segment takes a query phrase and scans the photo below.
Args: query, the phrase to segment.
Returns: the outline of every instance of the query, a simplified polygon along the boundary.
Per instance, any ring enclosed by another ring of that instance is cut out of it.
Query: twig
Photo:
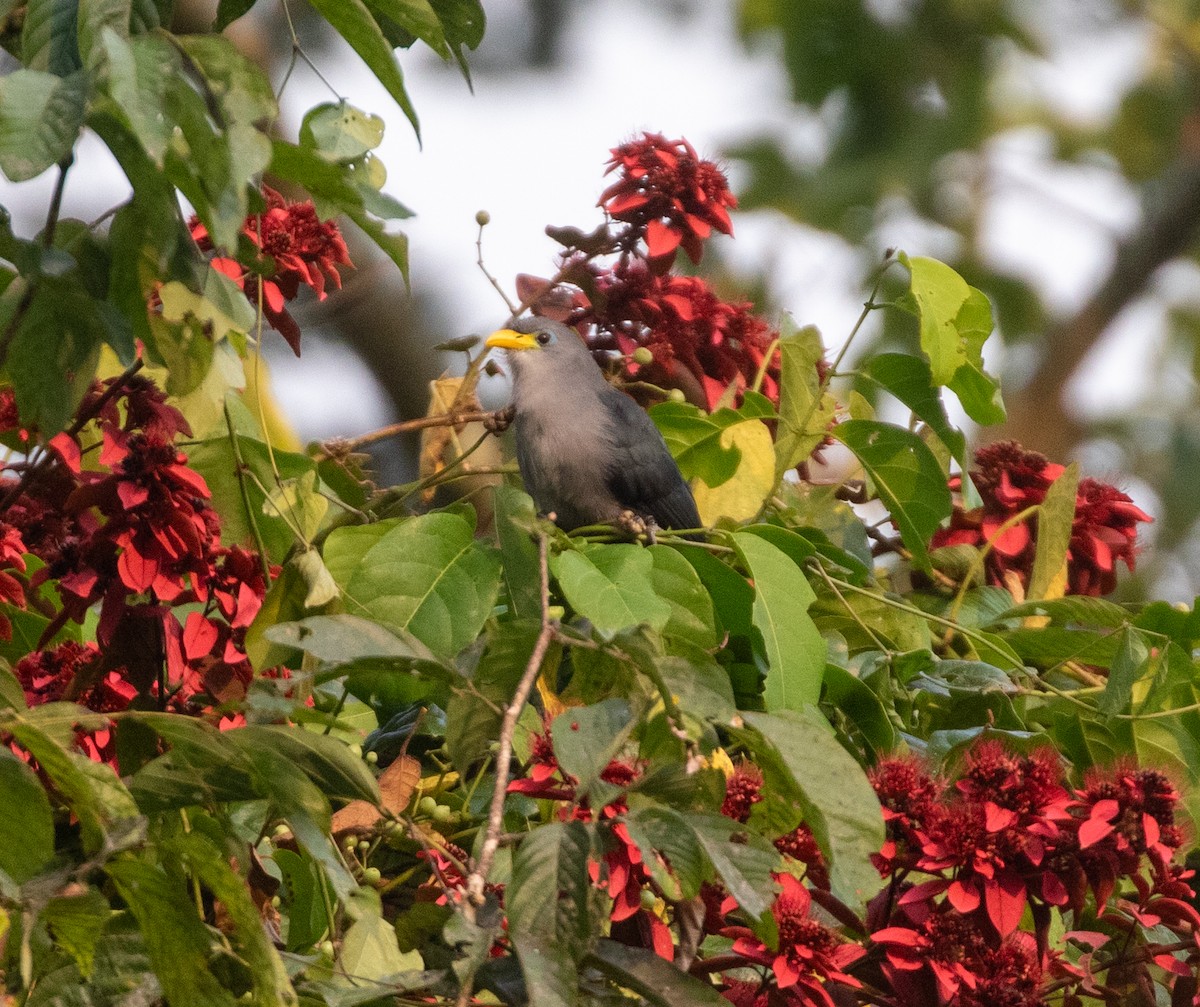
[[[521,309],[515,306],[493,274],[488,270],[483,260],[482,243],[483,231],[488,221],[481,211],[476,217],[478,228],[476,243],[477,255],[476,264],[487,279],[503,300],[512,318],[516,318]]]
[[[499,845],[502,832],[503,809],[508,788],[513,737],[518,719],[525,706],[555,632],[556,621],[550,618],[548,555],[548,542],[545,532],[538,532],[538,544],[541,598],[541,628],[525,670],[512,698],[504,713],[496,759],[496,779],[489,811],[485,835],[478,862],[466,881],[466,892],[470,904],[477,907],[483,905],[485,883]]]
[[[118,376],[114,378],[108,388],[91,403],[87,409],[81,411],[64,433],[71,438],[77,436],[84,426],[100,413],[104,407],[144,365],[144,361],[139,357]],[[16,484],[0,501],[0,513],[6,512],[26,491],[54,461],[58,456],[44,447],[39,457],[22,475]]]
[[[325,457],[335,457],[385,439],[428,428],[443,426],[459,426],[474,422],[492,423],[501,426],[506,418],[506,409],[491,411],[476,411],[456,412],[420,417],[395,423],[350,439],[337,439],[322,445],[321,449]]]

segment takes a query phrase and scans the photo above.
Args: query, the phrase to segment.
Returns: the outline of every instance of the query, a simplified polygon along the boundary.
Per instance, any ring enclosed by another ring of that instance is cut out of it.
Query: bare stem
[[[476,264],[486,278],[504,302],[512,318],[516,318],[521,309],[513,303],[496,278],[487,268],[484,262],[482,248],[482,241],[485,223],[479,223],[476,243],[477,255]],[[481,222],[486,218],[480,217]]]
[[[356,450],[385,439],[428,428],[443,426],[460,426],[472,422],[503,423],[505,410],[477,411],[456,412],[420,417],[395,423],[350,439],[338,439],[321,446],[325,457],[333,457],[348,450]]]
[[[539,673],[549,645],[555,633],[556,621],[550,618],[548,555],[548,541],[545,532],[538,532],[538,545],[541,598],[541,628],[523,675],[505,712],[501,728],[496,759],[496,777],[483,844],[478,862],[466,881],[466,893],[471,905],[480,906],[484,903],[484,891],[486,880],[501,840],[503,811],[508,788],[513,739],[518,718],[523,710]]]

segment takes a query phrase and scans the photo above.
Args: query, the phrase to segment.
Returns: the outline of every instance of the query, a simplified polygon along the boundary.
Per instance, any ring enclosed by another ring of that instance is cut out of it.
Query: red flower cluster
[[[669,273],[679,246],[698,262],[703,244],[714,232],[733,233],[728,210],[737,205],[723,173],[714,163],[698,158],[689,143],[650,133],[614,149],[607,171],[619,171],[619,178],[604,192],[599,203],[621,227],[602,228],[590,235],[568,228],[549,230],[567,249],[558,275],[559,285],[527,275],[518,279],[518,291],[535,313],[574,325],[604,363],[619,353],[622,378],[682,391],[691,403],[711,411],[732,387],[735,400],[762,374],[761,391],[774,403],[778,398],[779,358],[770,348],[779,333],[753,314],[751,303],[724,301],[703,278]],[[613,264],[599,265],[599,258],[616,254]]]
[[[242,231],[261,252],[259,264],[274,265],[269,278],[261,281],[263,315],[271,326],[280,332],[296,354],[300,355],[300,329],[284,305],[295,298],[301,285],[309,286],[323,301],[327,277],[336,287],[342,286],[338,266],[352,265],[345,242],[334,221],[321,221],[311,201],[289,202],[273,189],[263,184],[262,192],[267,205],[263,213],[247,216]],[[236,259],[218,256],[210,260],[213,267],[236,282],[256,306],[259,300],[258,271],[248,272]],[[192,237],[204,252],[213,251],[211,239],[203,224],[194,216],[190,223]]]
[[[782,888],[772,907],[779,934],[778,951],[772,951],[747,928],[735,926],[726,928],[722,933],[733,938],[732,952],[743,957],[748,964],[765,966],[773,972],[775,989],[786,992],[785,1003],[797,1007],[835,1007],[826,986],[828,982],[860,989],[862,983],[844,970],[866,954],[861,945],[846,942],[832,930],[811,917],[812,898],[807,888],[790,874],[776,874],[776,879]],[[746,991],[739,984],[726,991],[726,997],[736,1003],[757,1003],[757,1000],[743,1000]],[[764,1003],[772,1003],[765,989],[760,993]]]
[[[10,568],[22,574],[27,570],[24,555],[28,551],[23,541],[19,529],[0,521],[0,602],[23,609],[26,603],[24,586],[13,574],[6,572],[4,568]],[[6,642],[12,639],[12,623],[9,617],[0,612],[0,639]]]
[[[139,692],[179,711],[196,714],[243,697],[252,673],[243,649],[245,631],[257,612],[267,587],[258,555],[220,545],[218,516],[208,503],[209,487],[174,444],[176,436],[191,434],[187,422],[151,380],[135,375],[96,385],[80,405],[80,415],[94,418],[94,433],[86,447],[80,435],[58,434],[48,447],[58,461],[29,479],[7,512],[2,544],[17,552],[0,555],[15,563],[26,549],[45,564],[31,579],[31,588],[53,580],[63,607],[43,634],[43,642],[51,640],[68,621],[82,622],[91,608],[99,604],[98,652],[76,653],[69,645],[29,655],[23,663],[29,702],[48,702],[68,695],[96,710],[123,709]],[[106,742],[84,745],[95,758],[110,756]],[[195,606],[182,626],[174,607]],[[94,467],[84,467],[84,456],[98,448]],[[0,572],[0,592],[8,586]]]
[[[126,709],[138,692],[123,676],[122,670],[103,670],[100,666],[100,653],[95,644],[67,641],[54,648],[31,653],[17,662],[13,672],[24,690],[26,702],[31,707],[69,698],[78,704],[99,713],[110,713]],[[115,758],[115,741],[110,727],[90,730],[76,729],[76,742],[93,761],[110,762]]]
[[[629,234],[635,239],[644,241],[649,258],[663,261],[663,268],[668,268],[681,245],[692,260],[698,262],[702,254],[702,244],[715,230],[725,234],[733,233],[728,210],[738,205],[724,174],[714,162],[699,158],[694,149],[685,139],[669,140],[661,134],[644,133],[642,137],[614,148],[606,172],[618,171],[618,179],[601,195],[599,203],[613,219],[630,224]]]
[[[968,511],[956,505],[949,526],[934,533],[931,547],[965,545],[988,549],[986,568],[990,584],[1022,589],[1027,585],[1036,553],[1035,527],[1030,516],[1015,520],[1024,511],[1042,503],[1051,484],[1062,474],[1064,467],[1011,441],[1001,441],[977,450],[971,478],[982,500],[982,506]],[[1135,566],[1137,525],[1152,519],[1132,503],[1129,496],[1109,485],[1087,477],[1079,482],[1068,557],[1068,594],[1101,596],[1116,589],[1116,561],[1123,561],[1131,571]],[[959,488],[960,480],[955,476],[951,488]]]
[[[926,774],[912,758],[887,758],[870,773],[888,825],[888,840],[876,864],[893,883],[871,902],[872,940],[884,949],[883,971],[902,1005],[963,1004],[1039,1007],[1043,975],[1049,969],[1081,979],[1085,974],[1036,949],[1047,947],[1051,908],[1073,911],[1076,919],[1084,911],[1089,891],[1104,919],[1126,928],[1140,917],[1169,918],[1200,928],[1200,915],[1182,899],[1192,897],[1183,872],[1169,862],[1184,840],[1173,819],[1179,795],[1159,771],[1121,768],[1093,775],[1081,790],[1067,787],[1056,754],[1046,749],[1027,756],[1008,752],[997,742],[986,740],[967,754],[962,776],[952,787]],[[1121,878],[1130,880],[1139,894],[1139,900],[1106,913],[1105,906]],[[1034,936],[1017,930],[1027,910],[1035,923]],[[928,879],[914,882],[912,874],[925,874]]]

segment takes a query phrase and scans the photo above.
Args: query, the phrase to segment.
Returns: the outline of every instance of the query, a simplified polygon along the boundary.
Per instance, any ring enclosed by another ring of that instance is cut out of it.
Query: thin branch
[[[483,260],[482,243],[483,232],[488,220],[481,211],[476,216],[478,227],[476,243],[477,256],[476,264],[486,278],[502,299],[509,311],[510,317],[515,319],[521,309],[515,306],[493,274],[488,270]]]
[[[538,545],[541,598],[541,628],[523,675],[505,712],[502,723],[496,760],[496,777],[483,844],[478,862],[466,881],[466,893],[470,904],[477,907],[483,905],[485,884],[501,839],[503,810],[508,788],[513,737],[518,719],[525,706],[539,673],[549,645],[555,633],[556,623],[550,616],[548,556],[548,541],[545,532],[538,532]]]
[[[59,219],[67,174],[73,163],[73,154],[69,154],[58,164],[59,172],[52,195],[46,222],[42,236],[42,244],[47,249],[52,247]]]
[[[337,457],[371,444],[393,437],[433,427],[448,426],[456,427],[475,422],[493,425],[499,430],[505,426],[508,418],[506,409],[491,411],[476,411],[454,412],[421,417],[394,423],[351,439],[332,439],[321,446],[324,457]]]
[[[259,556],[264,578],[267,584],[271,583],[270,565],[265,544],[252,507],[246,478],[247,468],[242,455],[227,402],[224,409],[228,433],[235,461],[235,469],[243,504]]]

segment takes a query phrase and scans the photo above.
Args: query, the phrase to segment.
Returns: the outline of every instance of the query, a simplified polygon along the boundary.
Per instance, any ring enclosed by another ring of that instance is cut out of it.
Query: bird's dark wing
[[[645,412],[625,394],[613,389],[603,397],[603,405],[611,413],[614,455],[606,474],[608,487],[621,506],[640,516],[650,516],[658,526],[665,529],[699,528],[701,523],[693,496],[653,422]]]

